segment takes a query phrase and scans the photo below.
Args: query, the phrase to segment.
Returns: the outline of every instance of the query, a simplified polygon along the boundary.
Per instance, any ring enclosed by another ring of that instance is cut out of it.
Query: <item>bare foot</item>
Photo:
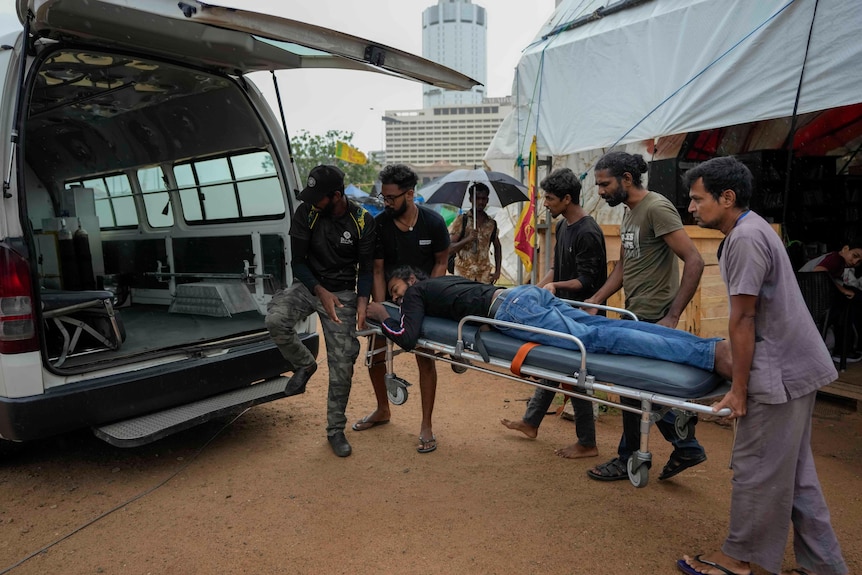
[[[522,420],[514,421],[506,419],[501,419],[500,422],[506,427],[510,429],[519,431],[530,438],[536,438],[538,433],[538,428],[530,425],[526,423]]]
[[[707,575],[725,575],[728,573],[734,573],[740,575],[751,575],[750,563],[739,561],[726,555],[720,551],[713,552],[715,553],[696,555],[692,557],[685,555],[681,561],[687,564],[693,571]]]
[[[599,455],[597,446],[587,447],[577,443],[561,448],[556,449],[554,453],[558,456],[564,458],[576,459],[580,458],[595,457]]]

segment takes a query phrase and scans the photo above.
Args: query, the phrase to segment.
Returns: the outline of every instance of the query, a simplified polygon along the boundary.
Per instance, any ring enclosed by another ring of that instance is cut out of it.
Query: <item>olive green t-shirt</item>
[[[626,298],[626,308],[642,319],[655,321],[661,319],[667,312],[679,288],[678,257],[661,237],[684,227],[676,209],[668,199],[656,192],[649,192],[632,210],[626,210],[620,229],[623,255],[623,286]]]

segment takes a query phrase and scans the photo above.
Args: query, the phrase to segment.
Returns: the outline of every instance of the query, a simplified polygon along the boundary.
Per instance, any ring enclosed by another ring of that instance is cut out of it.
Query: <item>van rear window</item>
[[[133,197],[132,187],[128,178],[124,173],[120,173],[79,180],[66,182],[66,189],[78,186],[93,189],[94,193],[96,213],[98,217],[100,228],[134,227],[138,225],[138,219]]]
[[[175,220],[170,192],[177,193],[184,221],[191,224],[230,221],[277,219],[285,215],[285,204],[281,185],[272,158],[268,152],[252,152],[191,161],[173,165],[173,175],[163,172],[164,165],[141,168],[131,173],[134,181],[125,172],[66,182],[66,188],[81,186],[94,189],[95,205],[101,229],[136,227],[140,223],[134,197],[140,196],[147,224],[153,228],[171,227]],[[177,183],[175,187],[168,186],[172,179]]]
[[[217,220],[237,220],[281,217],[285,212],[282,190],[271,156],[268,152],[254,152],[195,161],[175,165],[174,171],[185,221],[189,223],[209,222]]]

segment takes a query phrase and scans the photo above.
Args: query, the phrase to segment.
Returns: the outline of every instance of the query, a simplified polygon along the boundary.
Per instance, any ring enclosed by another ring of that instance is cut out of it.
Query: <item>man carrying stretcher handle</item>
[[[587,352],[639,356],[689,365],[729,377],[731,373],[731,356],[728,342],[717,338],[701,338],[686,332],[650,323],[618,320],[592,315],[567,303],[533,284],[504,289],[455,276],[444,276],[427,279],[423,273],[407,265],[393,271],[388,282],[388,293],[401,310],[401,321],[393,319],[382,304],[374,302],[368,305],[367,317],[380,322],[383,334],[405,350],[412,350],[417,344],[425,315],[458,321],[465,316],[473,315],[570,334],[581,340]],[[579,350],[573,341],[518,329],[496,328],[517,339],[570,349]]]

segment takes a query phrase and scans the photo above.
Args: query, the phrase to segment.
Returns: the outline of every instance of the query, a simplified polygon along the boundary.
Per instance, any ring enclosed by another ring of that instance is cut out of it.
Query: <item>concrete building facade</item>
[[[443,106],[413,110],[387,110],[385,118],[386,163],[405,163],[422,170],[433,165],[447,166],[451,169],[482,167],[485,153],[499,126],[512,109],[511,96],[499,98],[486,98],[480,104]]]

